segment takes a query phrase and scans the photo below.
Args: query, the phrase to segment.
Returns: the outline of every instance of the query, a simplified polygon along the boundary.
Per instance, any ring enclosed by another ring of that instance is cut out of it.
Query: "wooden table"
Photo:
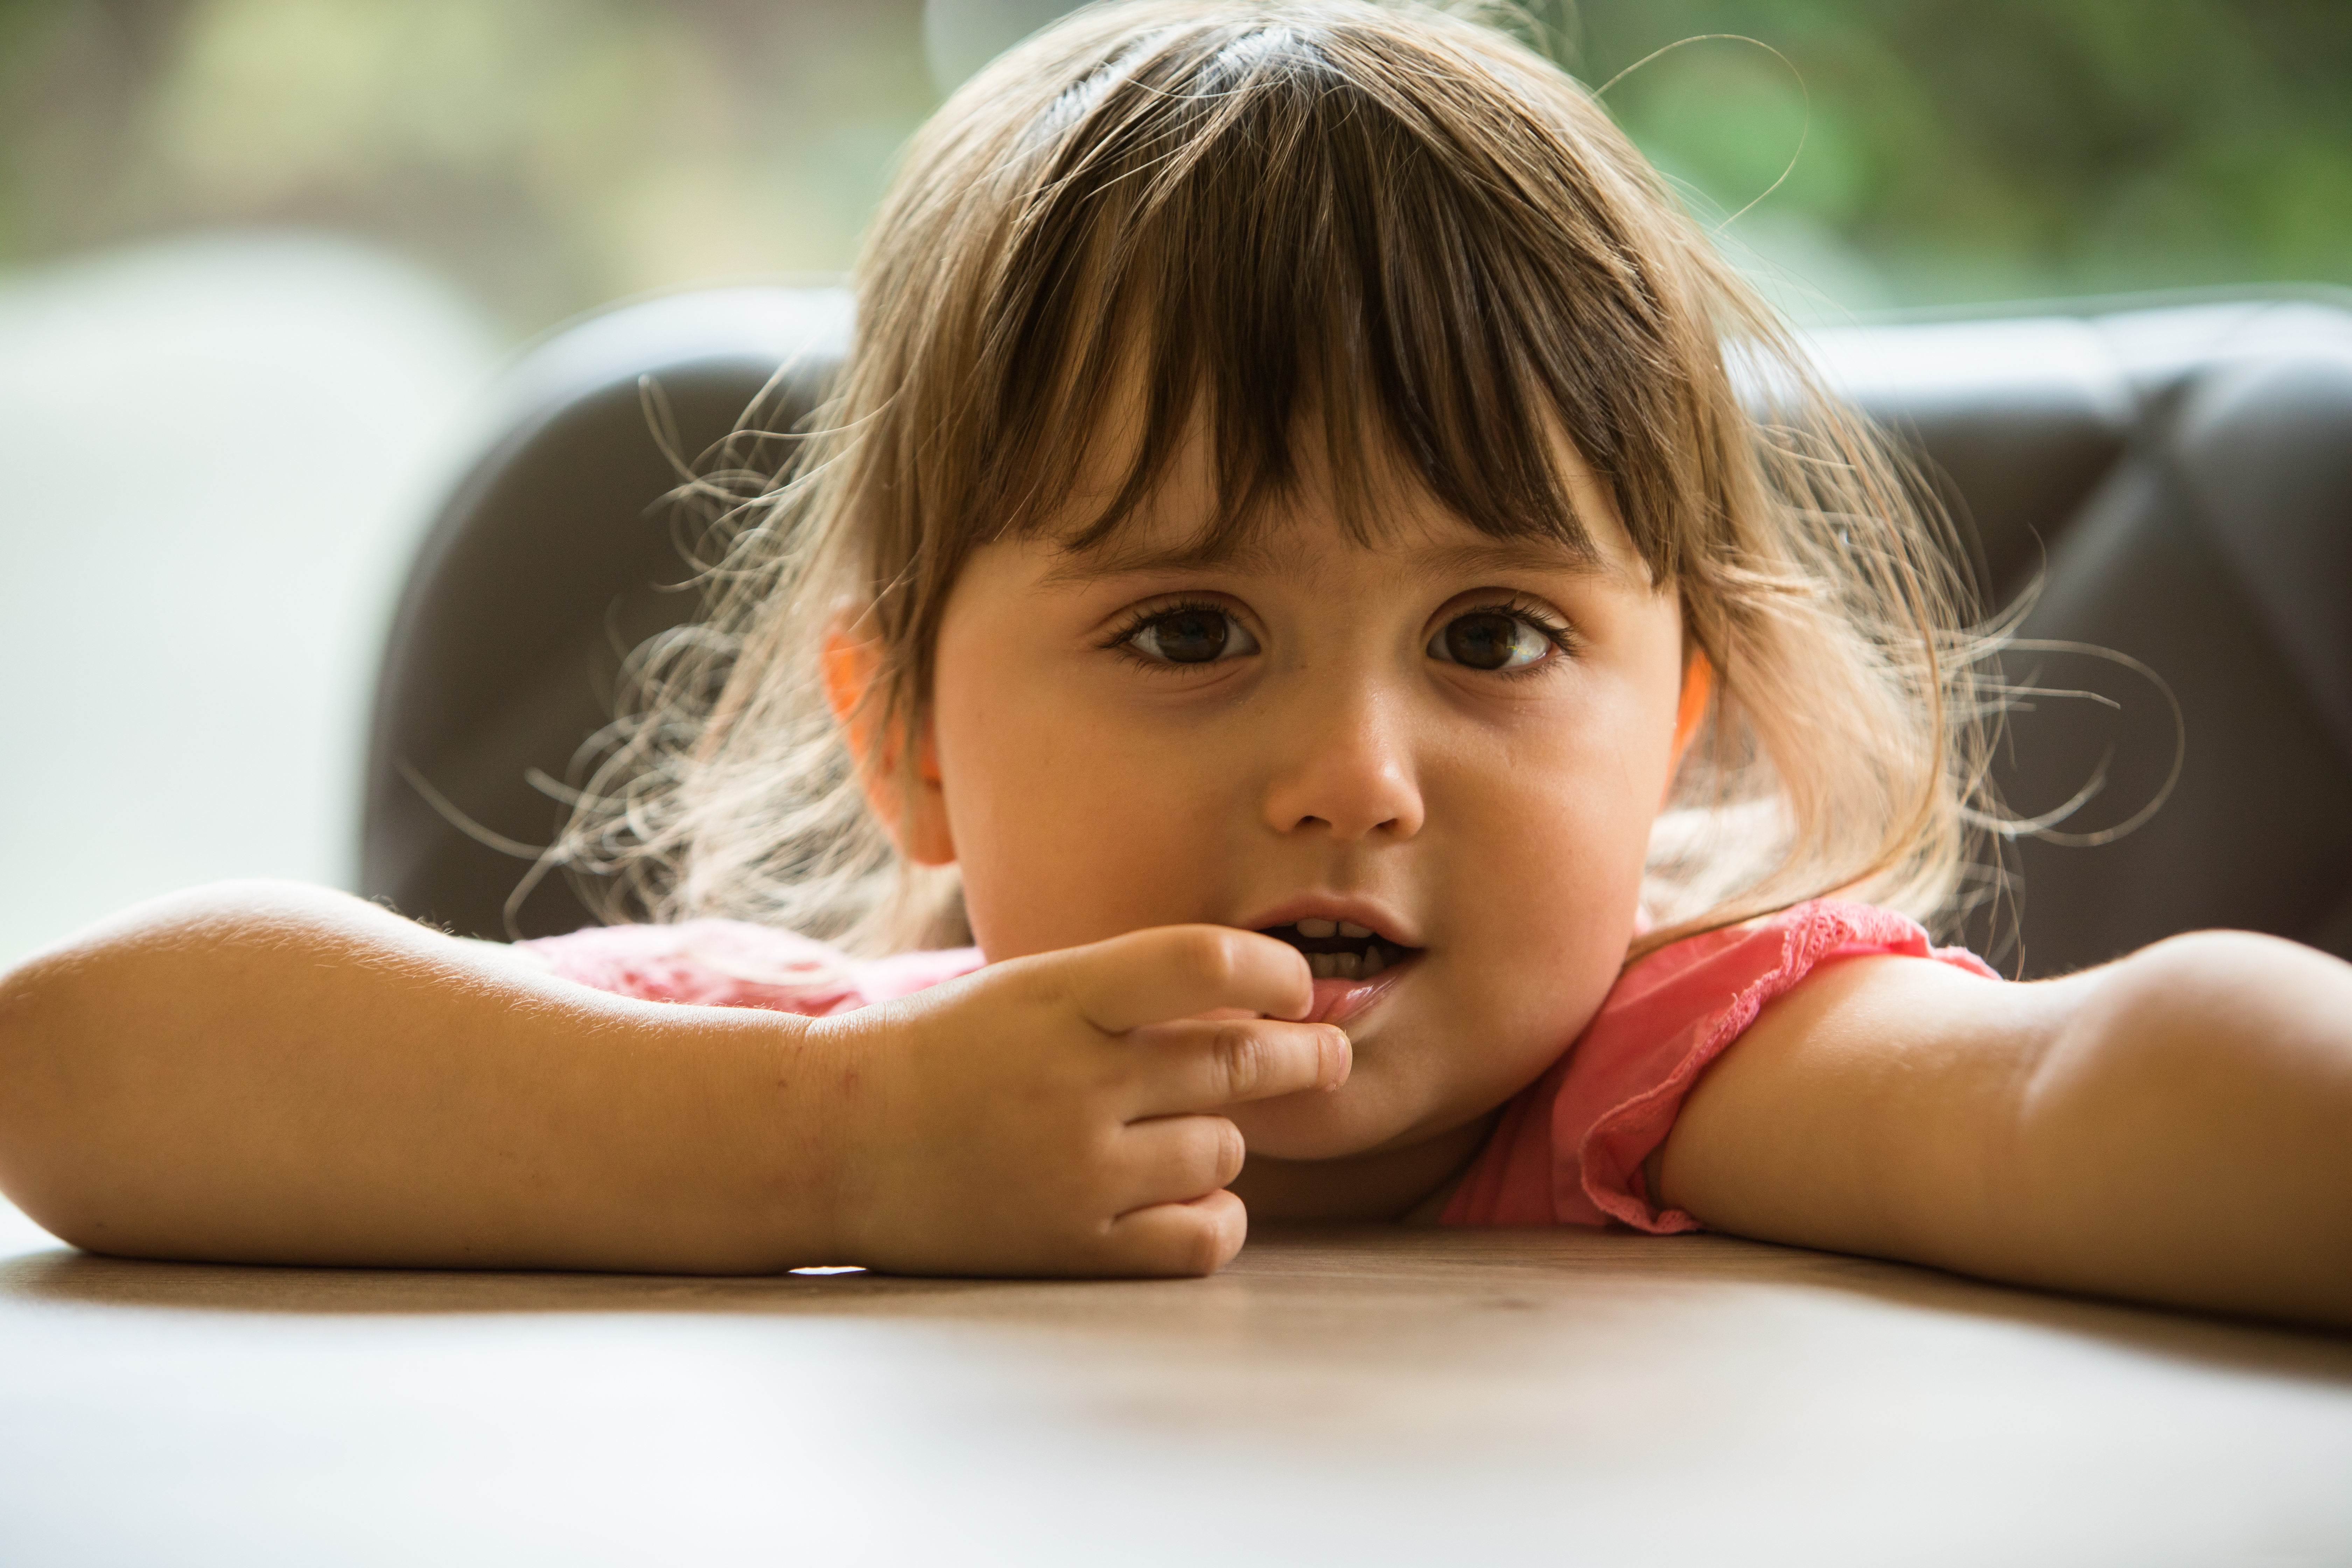
[[[1708,1237],[1362,1229],[1264,1234],[1223,1276],[1198,1282],[1037,1284],[808,1276],[758,1280],[284,1270],[130,1263],[76,1255],[0,1214],[0,1563],[22,1565],[488,1563],[1416,1563],[2193,1564],[2352,1561],[2352,1340],[1990,1289],[1929,1272]]]

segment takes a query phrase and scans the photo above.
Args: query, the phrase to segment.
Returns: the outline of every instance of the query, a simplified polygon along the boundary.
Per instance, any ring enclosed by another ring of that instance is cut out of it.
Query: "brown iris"
[[[1229,639],[1229,618],[1222,613],[1205,610],[1185,610],[1154,619],[1146,629],[1150,644],[1159,656],[1177,664],[1213,661],[1224,649]]]
[[[1442,637],[1447,657],[1454,662],[1469,668],[1489,670],[1503,668],[1522,652],[1525,641],[1531,634],[1527,626],[1513,616],[1493,612],[1481,612],[1460,616],[1444,626]]]

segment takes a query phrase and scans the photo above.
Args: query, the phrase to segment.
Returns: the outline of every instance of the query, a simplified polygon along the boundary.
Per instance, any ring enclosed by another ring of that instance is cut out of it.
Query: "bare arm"
[[[1918,1261],[2010,1281],[2181,1305],[2352,1325],[2352,966],[2278,939],[2211,931],[2168,941],[2104,968],[2049,982],[2007,986],[1920,960],[1862,959],[1830,965],[1772,1007],[1703,1079],[1653,1168],[1654,1191],[1714,1226],[1766,1239]]]
[[[814,1102],[838,1091],[839,1077],[797,1017],[640,1003],[557,981],[489,945],[458,942],[345,896],[295,885],[248,883],[205,889],[138,907],[37,957],[0,984],[0,1184],[33,1218],[91,1250],[179,1258],[317,1263],[747,1270],[820,1258],[831,1249],[822,1115],[776,1116],[781,1095]]]
[[[1243,1161],[1239,1134],[1217,1107],[1343,1079],[1348,1045],[1338,1030],[1253,1016],[1305,1010],[1310,994],[1304,959],[1272,939],[1214,928],[1169,928],[1003,965],[909,1000],[834,1019],[638,1002],[562,982],[495,946],[447,938],[343,895],[289,884],[242,883],[201,889],[133,909],[0,976],[0,1190],[58,1235],[92,1250],[142,1256],[264,1262],[742,1272],[842,1261],[950,1272],[1182,1273],[1214,1269],[1240,1247],[1244,1218],[1226,1185]],[[1214,1024],[1184,1020],[1222,1006],[1254,1015]]]

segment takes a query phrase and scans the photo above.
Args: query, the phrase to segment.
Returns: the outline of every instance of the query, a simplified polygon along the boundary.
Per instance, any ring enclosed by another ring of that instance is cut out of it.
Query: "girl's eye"
[[[1155,662],[1180,665],[1201,665],[1258,651],[1256,643],[1246,629],[1227,612],[1212,606],[1186,606],[1150,616],[1124,639],[1125,644]]]
[[[1523,668],[1538,664],[1556,649],[1556,640],[1520,615],[1498,610],[1478,610],[1456,617],[1442,627],[1428,647],[1431,657],[1479,670],[1498,671]]]

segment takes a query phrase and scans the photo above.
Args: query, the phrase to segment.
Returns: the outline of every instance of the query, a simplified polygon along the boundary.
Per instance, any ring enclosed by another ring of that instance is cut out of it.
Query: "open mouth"
[[[1263,933],[1289,943],[1307,956],[1314,979],[1369,980],[1418,953],[1420,950],[1389,941],[1373,930],[1350,922],[1303,918],[1293,923],[1264,929]]]

